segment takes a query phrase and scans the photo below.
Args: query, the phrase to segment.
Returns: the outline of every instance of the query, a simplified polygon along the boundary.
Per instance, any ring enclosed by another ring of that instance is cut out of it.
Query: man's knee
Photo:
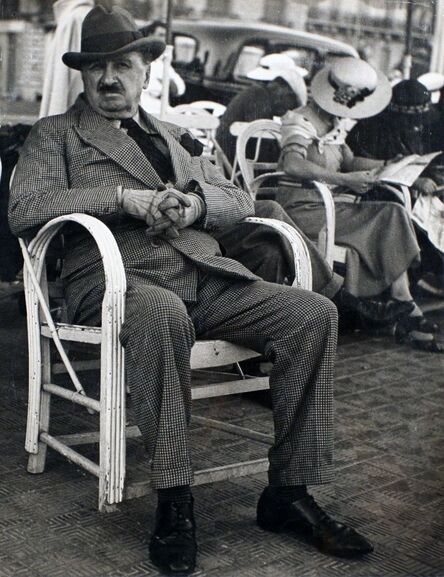
[[[338,312],[334,303],[326,297],[316,293],[306,291],[302,303],[299,296],[295,295],[292,303],[289,308],[289,316],[292,315],[291,310],[293,306],[298,308],[303,307],[303,316],[304,324],[307,329],[311,329],[315,332],[320,331],[324,329],[328,331],[332,330],[336,331],[338,323]]]
[[[184,303],[175,293],[159,287],[152,287],[134,288],[130,287],[127,294],[125,321],[121,333],[121,341],[124,346],[130,336],[146,337],[148,335],[159,336],[166,331],[170,335],[180,333],[184,330],[189,330],[191,323]]]

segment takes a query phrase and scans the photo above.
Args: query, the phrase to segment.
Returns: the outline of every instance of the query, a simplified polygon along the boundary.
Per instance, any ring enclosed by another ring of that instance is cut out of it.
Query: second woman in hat
[[[325,222],[324,206],[315,189],[308,184],[313,181],[326,182],[331,188],[335,199],[336,213],[335,242],[347,248],[345,288],[355,296],[368,297],[389,293],[391,299],[411,302],[412,310],[408,318],[400,319],[407,325],[411,315],[423,318],[410,292],[407,270],[419,260],[419,248],[411,220],[407,212],[401,205],[388,202],[359,202],[360,197],[378,181],[377,173],[384,162],[354,157],[344,139],[355,120],[372,116],[380,112],[390,103],[392,87],[386,78],[364,61],[353,58],[344,58],[320,70],[312,81],[310,102],[303,108],[288,112],[282,119],[282,150],[280,164],[286,175],[281,181],[277,198],[300,228],[312,239],[316,239]],[[427,335],[425,341],[429,350],[438,349],[432,335]],[[423,339],[410,338],[414,345],[423,346]]]

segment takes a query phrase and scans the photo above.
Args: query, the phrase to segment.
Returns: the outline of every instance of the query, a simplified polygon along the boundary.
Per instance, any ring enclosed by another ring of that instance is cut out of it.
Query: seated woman
[[[375,115],[387,106],[391,98],[391,88],[387,79],[365,62],[352,58],[344,58],[318,72],[311,84],[312,99],[305,107],[287,113],[282,119],[282,149],[280,165],[288,177],[281,180],[277,200],[309,238],[315,240],[324,223],[324,208],[317,193],[307,182],[315,180],[332,185],[336,206],[336,226],[335,235],[337,244],[347,247],[345,287],[352,295],[363,297],[379,295],[388,289],[391,299],[411,302],[412,308],[394,327],[396,334],[416,346],[434,352],[443,350],[432,334],[437,328],[426,319],[414,301],[409,288],[408,269],[419,261],[420,251],[410,217],[401,205],[389,202],[353,202],[353,196],[364,195],[377,181],[377,173],[384,163],[380,161],[355,157],[345,142],[347,125],[345,119],[358,119]]]
[[[431,94],[423,84],[417,80],[410,79],[399,82],[393,89],[392,99],[388,107],[378,115],[358,122],[346,139],[355,154],[362,156],[383,160],[389,160],[399,155],[425,154],[444,150],[439,110],[432,104]],[[442,187],[444,183],[443,155],[439,155],[413,184],[411,188],[413,206],[412,219],[417,228],[417,234],[421,249],[421,266],[414,276],[420,280],[418,284],[435,294],[443,294],[444,262],[444,217],[444,205],[442,199]],[[387,199],[387,196],[380,196],[383,191],[378,191],[379,199]]]

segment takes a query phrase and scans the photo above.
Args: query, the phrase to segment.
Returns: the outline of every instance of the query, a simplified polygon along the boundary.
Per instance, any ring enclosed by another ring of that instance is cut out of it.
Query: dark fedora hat
[[[109,11],[98,5],[87,14],[82,24],[81,43],[81,52],[67,52],[61,58],[68,67],[80,70],[84,64],[113,57],[132,51],[139,51],[148,55],[154,60],[160,56],[165,48],[164,42],[157,39],[147,38],[139,31],[131,14],[122,8],[115,6]]]

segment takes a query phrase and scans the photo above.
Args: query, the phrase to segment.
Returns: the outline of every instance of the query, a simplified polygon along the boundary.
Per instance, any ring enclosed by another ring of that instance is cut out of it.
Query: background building
[[[174,0],[174,13],[178,16],[193,18],[237,18],[275,23],[321,33],[353,44],[367,60],[387,72],[400,65],[404,52],[407,13],[405,0]],[[36,100],[41,93],[45,34],[53,25],[52,0],[0,0],[0,98]],[[414,55],[413,77],[429,69],[432,50],[435,15],[442,0],[415,0],[412,4],[412,51]],[[106,4],[119,4],[126,7],[138,18],[142,20],[166,16],[166,0],[96,0]],[[441,46],[442,22],[437,28],[439,32],[438,43],[435,39],[435,70],[444,66],[444,51],[442,46],[438,54],[436,45]],[[442,19],[444,12],[441,7],[440,12]]]

